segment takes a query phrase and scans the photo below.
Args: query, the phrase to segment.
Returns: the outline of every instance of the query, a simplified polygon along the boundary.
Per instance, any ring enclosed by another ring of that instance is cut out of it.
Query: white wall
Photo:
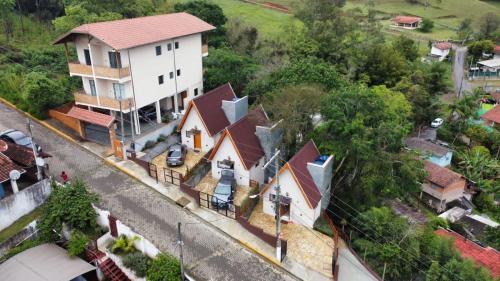
[[[137,106],[141,107],[166,97],[174,95],[175,91],[175,79],[170,79],[169,72],[176,72],[174,65],[174,50],[176,67],[181,70],[181,75],[177,77],[177,86],[178,92],[188,90],[188,100],[184,101],[186,106],[190,98],[194,96],[194,89],[198,88],[200,94],[202,91],[202,65],[201,42],[201,34],[192,35],[138,47],[129,49],[133,77],[136,96]],[[155,49],[156,46],[162,46],[162,54],[157,57]],[[164,84],[158,85],[158,76],[164,75]],[[168,42],[172,44],[172,50],[168,52],[167,47]],[[179,42],[179,49],[174,49],[174,42]]]
[[[280,176],[281,195],[291,198],[292,200],[290,207],[290,218],[292,222],[298,223],[308,227],[313,228],[314,223],[321,213],[321,204],[318,204],[316,208],[310,208],[300,189],[289,170],[288,169],[281,173]],[[269,200],[269,194],[275,194],[275,182],[263,195],[263,212],[273,216],[275,215],[274,202]]]
[[[6,228],[23,216],[31,212],[45,202],[45,201],[49,196],[52,190],[49,179],[46,179],[7,197],[0,200],[0,231]]]
[[[450,50],[449,49],[445,50],[443,50],[439,49],[434,46],[432,46],[431,50],[431,54],[438,56],[439,56],[439,61],[445,60],[443,59],[448,55]]]
[[[185,120],[185,122],[181,130],[181,137],[182,143],[186,145],[189,149],[194,149],[194,135],[187,137],[185,132],[196,128],[201,131],[201,151],[206,152],[213,148],[221,133],[219,133],[215,136],[211,137],[206,130],[198,113],[196,108],[193,106]]]
[[[221,169],[217,167],[217,161],[221,161],[230,158],[234,163],[234,167],[235,177],[238,185],[249,186],[250,175],[250,171],[246,170],[237,153],[230,140],[229,136],[226,136],[219,147],[216,153],[211,161],[212,173],[212,177],[219,179],[221,176]]]
[[[250,170],[250,179],[251,179],[258,182],[260,184],[264,184],[265,175],[263,167],[265,164],[265,157],[262,157],[257,164],[257,166],[253,165]]]

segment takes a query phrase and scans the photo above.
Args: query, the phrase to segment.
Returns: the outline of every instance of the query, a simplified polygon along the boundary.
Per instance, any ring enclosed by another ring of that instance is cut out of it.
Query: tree
[[[487,39],[498,40],[498,30],[500,26],[500,19],[497,14],[492,12],[487,12],[482,18],[481,16],[480,29],[480,33],[482,37],[482,38]]]
[[[431,32],[434,26],[434,22],[428,18],[424,18],[421,23],[419,30],[422,32],[427,33]]]
[[[28,111],[32,114],[40,118],[46,117],[46,112],[50,109],[62,105],[70,99],[69,94],[67,97],[59,81],[50,78],[47,73],[34,71],[25,76],[24,93],[28,106]]]
[[[69,257],[80,256],[85,253],[85,250],[87,245],[90,240],[87,235],[84,234],[79,231],[73,231],[70,238],[68,242],[68,253]]]
[[[92,205],[98,202],[98,195],[86,191],[86,185],[80,180],[76,179],[70,185],[60,186],[54,182],[52,185],[52,192],[43,207],[42,211],[42,215],[37,225],[40,231],[42,239],[46,241],[53,241],[59,237],[53,232],[61,233],[63,225],[64,224],[74,231],[78,231],[87,234],[94,234],[97,227],[96,219],[97,215]]]
[[[475,150],[477,151],[470,151],[458,154],[458,158],[462,160],[458,163],[458,167],[465,177],[473,181],[481,188],[487,192],[492,193],[498,192],[499,187],[497,182],[495,184],[495,179],[500,173],[500,164],[498,160],[494,159],[488,154],[480,153],[482,152]]]
[[[393,40],[392,46],[394,50],[398,52],[406,58],[406,60],[410,61],[414,61],[418,58],[419,54],[418,46],[416,45],[415,41],[411,39],[404,35],[400,35],[394,42]]]
[[[150,281],[178,281],[181,275],[180,268],[180,262],[174,257],[168,254],[160,253],[153,260],[146,274],[146,279]]]
[[[365,51],[367,58],[364,67],[360,68],[361,73],[367,76],[369,85],[384,85],[391,87],[397,84],[403,77],[407,75],[409,71],[408,67],[409,67],[403,54],[384,44],[378,44]]]
[[[420,66],[423,67],[426,73],[425,80],[424,79],[426,89],[430,95],[434,96],[437,95],[445,94],[449,86],[447,78],[448,77],[447,66],[444,62],[436,62],[429,65],[429,66],[421,64]]]
[[[442,280],[441,271],[439,264],[439,263],[434,261],[426,273],[426,281],[440,281]]]
[[[262,103],[264,107],[269,114],[271,119],[275,121],[284,120],[279,124],[284,130],[284,134],[283,143],[285,147],[285,155],[291,156],[306,142],[309,135],[314,129],[313,120],[314,116],[320,113],[321,106],[326,94],[322,88],[318,86],[308,85],[292,85],[277,91],[266,94],[263,98]]]
[[[236,18],[229,21],[227,30],[227,34],[228,40],[232,48],[236,51],[241,54],[245,54],[250,55],[256,51],[257,47],[258,32],[256,28],[247,24],[243,22],[238,18]]]
[[[226,40],[225,35],[226,31],[224,26],[228,19],[225,16],[221,7],[213,3],[206,1],[202,1],[197,0],[184,3],[180,2],[174,5],[174,10],[177,12],[186,12],[195,16],[207,22],[216,27],[216,29],[207,33],[206,37],[210,46],[216,47],[220,47]]]
[[[217,49],[213,49],[208,57],[205,59],[204,66],[205,73],[204,74],[205,78],[204,85],[206,90],[211,90],[225,83],[230,82],[233,88],[237,94],[241,94],[257,69],[258,67],[250,57],[245,55],[241,55],[228,48],[221,48]]]
[[[484,231],[482,238],[482,241],[493,248],[500,250],[500,228],[496,227],[491,227],[487,226]]]
[[[57,18],[52,21],[54,25],[57,32],[62,33],[66,32],[77,26],[81,25],[85,23],[89,23],[114,20],[121,19],[122,15],[118,13],[112,12],[103,12],[102,14],[98,14],[89,11],[81,5],[72,5],[65,8],[65,15]]]
[[[479,41],[475,41],[468,44],[468,51],[469,53],[472,57],[474,61],[476,61],[481,58],[483,53],[492,53],[494,49],[495,45],[492,40],[483,40]]]
[[[460,40],[465,40],[465,41],[471,36],[473,32],[472,25],[472,19],[470,18],[464,18],[460,23],[457,32],[457,34]]]
[[[12,14],[14,9],[15,1],[16,0],[0,0],[0,15],[2,18],[2,23],[5,35],[7,42],[12,37],[13,31],[13,23]]]

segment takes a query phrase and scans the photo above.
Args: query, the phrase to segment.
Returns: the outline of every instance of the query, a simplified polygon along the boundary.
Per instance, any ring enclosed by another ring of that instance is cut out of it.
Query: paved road
[[[453,75],[454,87],[456,95],[460,98],[465,91],[472,91],[472,87],[470,83],[465,79],[464,81],[464,67],[465,59],[467,52],[467,47],[457,47],[455,50],[455,54],[453,66]]]
[[[174,242],[176,238],[177,224],[180,220],[184,225],[183,237],[185,242],[184,253],[185,260],[190,273],[198,280],[294,280],[291,276],[263,260],[258,256],[246,249],[236,242],[206,223],[202,222],[149,188],[117,170],[108,166],[91,153],[76,145],[68,142],[44,127],[35,123],[33,132],[35,141],[41,145],[46,152],[55,156],[48,161],[52,175],[56,176],[63,170],[67,171],[72,178],[79,177],[88,182],[91,190],[101,195],[100,207],[107,209],[120,220],[145,237],[162,250],[178,256],[178,249]],[[25,131],[26,117],[0,103],[0,131],[10,128],[14,128]]]

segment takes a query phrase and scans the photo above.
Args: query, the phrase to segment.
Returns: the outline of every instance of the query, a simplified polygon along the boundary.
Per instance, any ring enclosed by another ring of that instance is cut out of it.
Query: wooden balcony
[[[81,104],[110,109],[115,110],[120,110],[120,101],[116,99],[107,97],[100,97],[89,95],[82,91],[77,91],[79,92],[74,93],[75,104]],[[133,100],[129,98],[130,99],[125,99],[121,101],[122,110],[126,110],[133,106]]]
[[[100,77],[114,79],[122,79],[130,76],[130,68],[128,67],[119,68],[115,68],[99,66],[94,66],[95,77]],[[69,72],[72,74],[86,76],[93,76],[92,68],[90,65],[82,64],[78,62],[71,62],[68,64],[69,68]]]
[[[202,47],[202,56],[208,56],[208,44],[203,44]]]

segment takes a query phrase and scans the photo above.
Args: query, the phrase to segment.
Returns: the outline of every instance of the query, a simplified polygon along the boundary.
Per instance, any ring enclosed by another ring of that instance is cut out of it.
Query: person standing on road
[[[60,176],[62,178],[63,184],[65,184],[69,181],[69,177],[67,173],[64,171],[63,170]]]

